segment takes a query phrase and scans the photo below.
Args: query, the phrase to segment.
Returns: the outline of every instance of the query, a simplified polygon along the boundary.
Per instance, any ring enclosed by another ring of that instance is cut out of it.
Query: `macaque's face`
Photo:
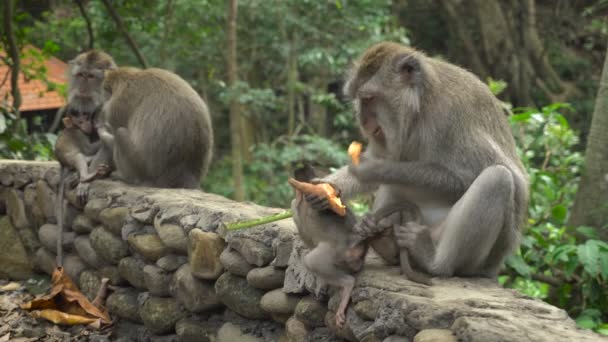
[[[90,94],[99,93],[104,76],[104,70],[92,68],[88,70],[82,67],[78,66],[74,68],[74,72],[72,76],[72,80],[73,84],[70,86],[74,89],[76,89],[77,95],[86,96],[90,96]]]
[[[68,111],[68,117],[72,124],[72,125],[76,127],[88,135],[92,134],[93,128],[93,122],[92,117],[89,113],[85,113],[74,111]]]

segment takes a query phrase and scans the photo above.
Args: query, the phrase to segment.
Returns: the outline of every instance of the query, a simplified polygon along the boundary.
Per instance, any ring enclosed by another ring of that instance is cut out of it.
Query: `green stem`
[[[249,228],[260,225],[280,220],[292,217],[294,213],[290,210],[283,211],[284,212],[250,220],[240,221],[225,224],[226,229],[229,231],[242,229]]]

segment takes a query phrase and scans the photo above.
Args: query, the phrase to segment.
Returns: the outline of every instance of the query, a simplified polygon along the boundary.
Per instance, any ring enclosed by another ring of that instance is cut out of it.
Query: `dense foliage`
[[[579,227],[575,229],[566,225],[569,210],[577,189],[578,179],[572,175],[580,174],[583,162],[582,154],[573,150],[579,140],[559,110],[569,108],[564,104],[555,104],[539,109],[522,109],[510,118],[522,159],[530,177],[530,199],[528,223],[519,253],[507,259],[510,275],[501,277],[501,281],[506,285],[514,287],[529,295],[544,299],[555,305],[566,308],[582,327],[594,329],[608,335],[608,319],[605,315],[608,310],[608,244],[597,239],[596,231],[589,227]],[[576,238],[576,234],[584,235],[587,239],[583,242]]]

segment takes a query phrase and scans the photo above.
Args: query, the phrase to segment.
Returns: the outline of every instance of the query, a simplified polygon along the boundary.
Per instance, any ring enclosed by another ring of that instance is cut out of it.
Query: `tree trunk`
[[[130,34],[127,29],[118,12],[114,9],[109,0],[102,0],[102,1],[116,24],[118,28],[123,34],[128,44],[134,53],[136,57],[142,66],[144,68],[148,68],[149,64],[141,52],[135,41]]]
[[[325,105],[316,103],[313,99],[314,94],[310,94],[308,98],[310,115],[309,116],[309,124],[313,129],[315,134],[323,137],[327,137],[328,132],[327,125],[327,108]],[[320,71],[320,75],[312,81],[313,88],[318,89],[325,91],[327,86],[328,82],[327,72],[325,70],[321,72]]]
[[[229,106],[230,116],[231,147],[232,153],[232,166],[234,186],[234,199],[238,201],[243,201],[245,197],[244,191],[242,150],[241,133],[241,107],[236,98],[232,98]],[[238,0],[226,0],[228,14],[227,19],[227,27],[226,31],[227,37],[227,47],[226,51],[227,59],[227,65],[228,87],[234,87],[238,80],[237,67],[237,20]]]
[[[295,42],[291,42],[289,48],[289,52],[287,62],[287,99],[288,121],[288,135],[292,135],[295,131],[296,119],[296,83],[298,78],[297,63],[297,58],[294,51],[295,47]]]
[[[159,48],[159,62],[161,66],[165,66],[164,65],[167,59],[167,43],[169,39],[171,32],[171,26],[173,21],[174,9],[174,4],[173,0],[167,0],[165,8],[165,15],[163,19],[163,32],[160,43]]]
[[[550,64],[537,28],[536,19],[536,8],[534,0],[473,0],[469,1],[453,0],[439,0],[440,7],[450,29],[448,33],[456,35],[451,39],[458,41],[462,52],[458,54],[462,63],[483,79],[489,76],[506,81],[509,85],[505,92],[507,99],[517,106],[535,105],[531,95],[534,88],[543,92],[551,102],[561,102],[577,92],[576,88],[570,83],[562,81]]]
[[[82,16],[85,21],[87,29],[89,39],[88,48],[90,50],[94,48],[94,33],[93,33],[91,21],[85,10],[82,0],[75,0],[76,3]]]
[[[570,218],[570,225],[575,226],[584,225],[596,227],[602,240],[608,241],[608,134],[605,134],[608,130],[608,51],[607,51],[597,96],[585,154],[586,167],[580,182],[578,191],[576,195]]]
[[[11,80],[10,78],[11,86],[11,94],[13,101],[13,106],[18,120],[20,117],[19,109],[22,102],[21,94],[18,85],[18,80],[20,72],[20,58],[19,54],[20,52],[16,44],[12,23],[13,7],[13,0],[4,1],[4,31],[7,53],[10,60]],[[17,127],[20,125],[14,125]]]
[[[251,162],[253,159],[253,154],[251,148],[255,143],[256,139],[256,119],[252,116],[250,111],[245,112],[243,108],[240,106],[241,112],[240,110],[241,140],[241,154],[244,162]]]

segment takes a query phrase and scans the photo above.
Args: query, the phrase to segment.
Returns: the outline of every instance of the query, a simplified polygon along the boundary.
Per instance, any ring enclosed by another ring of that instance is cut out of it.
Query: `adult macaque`
[[[472,276],[495,277],[505,257],[519,245],[520,231],[526,212],[528,199],[528,178],[517,155],[513,137],[499,102],[479,79],[462,68],[431,58],[416,50],[394,43],[383,42],[369,48],[355,63],[344,86],[345,94],[352,99],[360,128],[369,143],[358,165],[346,166],[321,181],[335,185],[345,199],[361,192],[376,191],[373,212],[396,203],[411,202],[421,210],[422,223],[410,222],[396,226],[395,231],[398,246],[407,249],[411,258],[425,272],[439,276]],[[368,238],[382,231],[383,227],[369,223],[374,220],[365,220],[359,226],[359,233]],[[327,205],[321,198],[310,198],[311,205],[321,208]],[[385,238],[386,245],[395,243]],[[372,246],[377,252],[380,246]]]
[[[81,113],[87,113],[93,118],[96,129],[99,129],[103,122],[101,111],[104,99],[104,95],[102,85],[104,78],[105,72],[117,68],[116,64],[111,56],[102,51],[96,50],[92,50],[80,54],[75,58],[69,62],[68,76],[69,80],[68,101],[68,106],[74,111]],[[101,167],[110,171],[112,167],[112,155],[107,146],[102,146],[91,161],[89,168],[89,172],[95,172]]]
[[[103,85],[107,100],[103,108],[105,128],[100,131],[100,136],[105,143],[112,147],[117,176],[129,183],[150,186],[172,188],[200,188],[201,179],[205,176],[212,157],[213,136],[212,125],[206,104],[188,83],[173,73],[159,69],[150,69],[121,68],[107,72]]]
[[[60,110],[60,115],[64,115],[62,120],[65,127],[59,134],[54,149],[55,155],[61,166],[60,179],[57,203],[59,205],[57,215],[58,225],[63,232],[63,214],[65,183],[68,170],[73,169],[77,171],[78,175],[77,193],[80,201],[84,202],[88,194],[88,183],[96,177],[106,176],[110,171],[108,154],[103,152],[104,148],[95,129],[95,124],[103,99],[101,86],[105,71],[116,67],[112,57],[100,51],[93,50],[79,55],[73,60],[69,62],[68,75],[69,84],[67,105]],[[62,266],[62,233],[58,240],[58,248],[57,265]],[[89,163],[93,164],[91,170]]]
[[[367,246],[364,242],[360,242],[353,246],[352,241],[357,238],[352,233],[352,229],[357,220],[351,210],[347,207],[345,216],[341,216],[330,210],[317,211],[303,198],[303,193],[295,188],[296,194],[291,204],[293,219],[297,227],[300,238],[311,250],[303,259],[305,266],[312,272],[331,285],[342,288],[340,302],[336,311],[336,325],[341,328],[345,322],[345,312],[355,283],[355,279],[352,274],[361,270],[367,250]],[[311,177],[301,177],[296,174],[297,181],[310,181]]]

